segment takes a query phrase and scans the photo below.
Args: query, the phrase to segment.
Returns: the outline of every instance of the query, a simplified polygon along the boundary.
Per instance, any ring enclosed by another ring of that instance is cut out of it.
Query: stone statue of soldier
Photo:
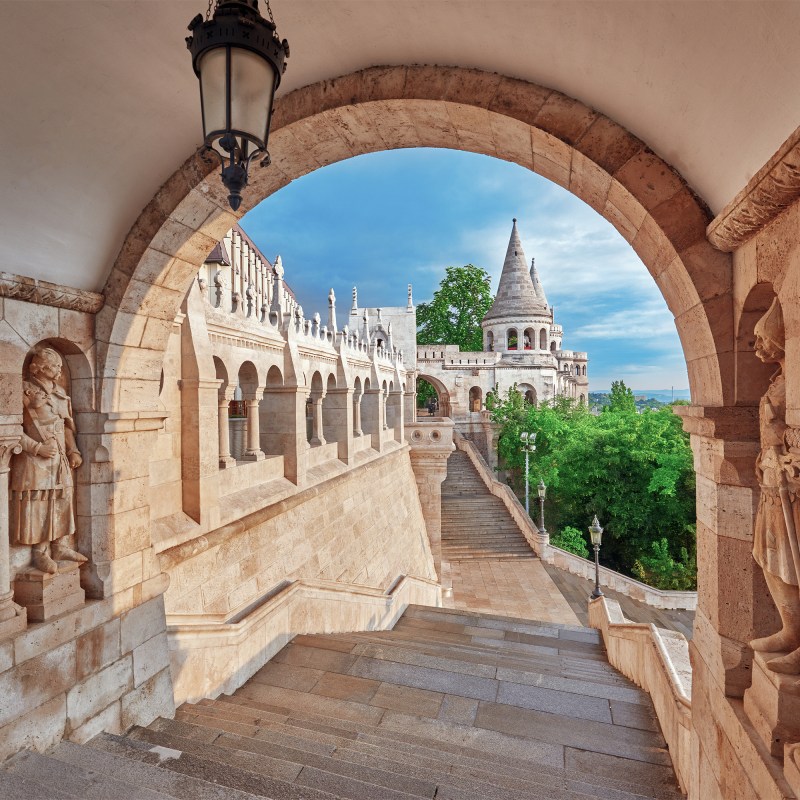
[[[798,432],[786,426],[785,349],[785,331],[781,307],[776,299],[755,327],[755,353],[762,361],[779,365],[767,391],[760,401],[759,414],[761,447],[756,466],[761,491],[754,532],[754,558],[762,569],[770,592],[780,615],[782,627],[777,633],[750,642],[753,649],[760,652],[781,652],[786,654],[769,660],[768,666],[771,671],[786,674],[800,674],[800,552],[797,532],[800,521],[800,450],[792,446]]]
[[[23,431],[21,439],[22,452],[13,459],[11,479],[11,538],[13,543],[32,546],[32,566],[46,573],[58,573],[58,560],[83,562],[88,559],[71,547],[69,537],[75,533],[74,484],[72,472],[82,464],[82,457],[76,446],[74,422],[70,397],[58,382],[62,367],[62,357],[52,347],[38,347],[32,357],[23,382]]]

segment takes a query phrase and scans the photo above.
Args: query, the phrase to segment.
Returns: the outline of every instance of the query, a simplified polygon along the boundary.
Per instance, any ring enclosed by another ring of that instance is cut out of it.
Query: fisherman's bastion
[[[800,796],[800,116],[797,100],[799,5],[793,2],[442,1],[217,0],[1,2],[3,75],[0,327],[0,798],[369,799],[419,798],[794,800]],[[570,350],[514,229],[498,295],[483,324],[483,353],[414,347],[414,303],[350,311],[300,309],[278,261],[268,263],[237,226],[248,210],[304,175],[362,154],[408,148],[449,148],[513,162],[572,192],[613,225],[638,256],[674,316],[688,373],[692,403],[676,409],[691,440],[696,481],[697,592],[658,591],[595,564],[558,549],[486,461],[485,394],[517,384],[533,402],[588,394],[587,355]],[[441,401],[433,417],[415,408],[416,376],[434,383]]]

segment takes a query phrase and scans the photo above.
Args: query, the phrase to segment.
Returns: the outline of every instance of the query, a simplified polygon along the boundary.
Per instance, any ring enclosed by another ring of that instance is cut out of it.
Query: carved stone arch
[[[398,147],[433,146],[472,150],[516,162],[564,186],[612,222],[633,247],[655,279],[675,317],[686,360],[693,399],[702,405],[720,405],[732,399],[733,375],[729,368],[733,350],[730,256],[713,249],[704,236],[711,213],[671,167],[616,123],[577,101],[545,87],[491,73],[452,67],[394,67],[372,68],[298,89],[277,100],[270,142],[273,166],[255,171],[238,216],[231,213],[217,173],[194,155],[165,184],[134,225],[117,259],[106,286],[106,305],[98,316],[98,338],[109,345],[102,360],[102,410],[148,409],[157,399],[158,372],[141,376],[132,350],[142,347],[163,353],[173,317],[205,256],[236,220],[260,200],[307,172],[354,155]],[[136,374],[137,392],[124,391]],[[109,355],[118,356],[116,369],[109,369]]]

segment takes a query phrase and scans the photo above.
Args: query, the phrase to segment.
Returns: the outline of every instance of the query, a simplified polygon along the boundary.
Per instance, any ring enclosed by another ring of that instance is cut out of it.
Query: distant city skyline
[[[360,307],[406,305],[407,284],[412,283],[415,306],[431,299],[447,267],[473,263],[489,272],[495,293],[514,216],[528,261],[534,257],[548,300],[564,330],[564,349],[589,351],[590,390],[601,391],[620,379],[635,390],[688,388],[685,363],[672,317],[656,285],[632,248],[601,215],[559,186],[515,164],[471,153],[432,149],[408,149],[364,155],[314,171],[266,199],[242,219],[242,226],[270,261],[281,254],[288,282],[308,315],[318,310],[325,318],[329,288],[335,289],[339,326],[346,324],[353,286],[358,286]]]

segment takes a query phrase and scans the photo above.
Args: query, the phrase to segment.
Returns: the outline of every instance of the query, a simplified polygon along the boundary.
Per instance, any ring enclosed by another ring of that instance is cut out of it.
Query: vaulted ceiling
[[[579,99],[631,130],[678,170],[715,213],[723,208],[800,123],[800,50],[796,43],[800,14],[800,2],[681,1],[525,0],[272,0],[280,35],[291,42],[291,57],[279,94],[313,82],[379,64],[436,64],[474,67],[536,82]],[[200,144],[199,93],[184,42],[188,20],[205,9],[203,0],[57,0],[46,3],[2,0],[0,153],[2,270],[100,291],[123,238],[155,191]]]

